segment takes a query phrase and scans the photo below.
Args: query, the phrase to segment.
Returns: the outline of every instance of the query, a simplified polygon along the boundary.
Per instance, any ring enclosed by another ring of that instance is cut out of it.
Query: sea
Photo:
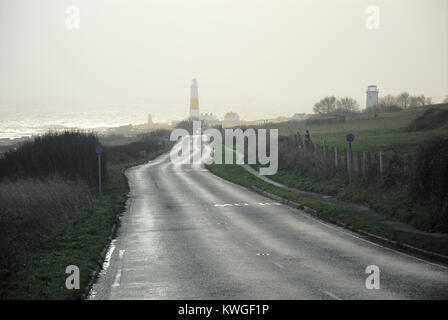
[[[11,139],[18,139],[43,134],[49,131],[72,129],[90,130],[99,132],[104,131],[108,128],[146,123],[150,114],[154,123],[170,123],[168,124],[188,118],[188,99],[184,104],[174,105],[162,105],[148,98],[100,98],[20,99],[8,100],[0,97],[0,145],[10,144]],[[229,111],[237,111],[243,119],[250,120],[272,117],[268,112],[264,113],[263,108],[253,105],[241,103],[241,105],[234,106],[236,110],[210,107],[201,108],[201,112],[212,112],[222,119],[223,115],[212,111],[220,109],[223,113]],[[282,110],[280,107],[275,109]]]
[[[165,110],[160,110],[145,103],[127,102],[123,101],[111,103],[99,102],[88,102],[58,101],[60,102],[18,101],[8,102],[2,101],[0,104],[0,141],[7,141],[7,139],[15,139],[39,135],[49,131],[53,131],[67,129],[82,129],[96,131],[101,131],[109,128],[132,124],[135,125],[146,123],[149,115],[151,115],[153,122],[171,123],[173,121],[178,121],[184,119],[187,111],[185,107],[173,108],[169,108]]]

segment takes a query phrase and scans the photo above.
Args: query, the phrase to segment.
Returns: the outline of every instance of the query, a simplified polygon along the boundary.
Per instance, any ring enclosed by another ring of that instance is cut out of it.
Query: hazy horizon
[[[77,111],[107,108],[152,115],[155,119],[180,118],[188,116],[189,88],[192,77],[198,79],[200,112],[212,112],[220,117],[227,111],[233,111],[250,120],[266,117],[289,116],[297,112],[311,112],[315,102],[327,95],[354,97],[364,109],[366,86],[373,84],[379,87],[380,95],[397,94],[403,91],[432,97],[434,102],[440,102],[448,93],[448,2],[444,0],[381,0],[265,1],[179,0],[135,1],[75,0],[70,1],[50,0],[41,1],[21,0],[10,1],[0,0],[0,110],[2,114],[15,111]],[[377,5],[380,10],[380,30],[368,30],[365,26],[367,5]],[[77,5],[80,10],[80,30],[68,30],[66,25],[68,5]],[[114,100],[132,102],[113,105]],[[29,105],[20,101],[32,101]],[[75,101],[87,101],[84,105]]]

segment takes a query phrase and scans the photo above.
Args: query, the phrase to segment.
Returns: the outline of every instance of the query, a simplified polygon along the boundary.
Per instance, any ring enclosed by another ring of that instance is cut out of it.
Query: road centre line
[[[213,207],[241,207],[250,206],[250,204],[248,203],[220,203],[222,204],[217,203],[213,205],[215,206]],[[276,202],[265,202],[267,203],[260,202],[256,202],[258,203],[253,203],[253,205],[264,206],[280,206],[283,204]]]

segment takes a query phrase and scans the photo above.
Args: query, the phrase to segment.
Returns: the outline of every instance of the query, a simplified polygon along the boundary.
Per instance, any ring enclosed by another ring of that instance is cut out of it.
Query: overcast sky
[[[195,76],[198,80],[201,111],[222,114],[230,109],[244,115],[290,115],[295,112],[310,112],[315,102],[326,95],[351,96],[365,106],[365,90],[369,84],[377,84],[381,95],[408,91],[412,94],[425,94],[438,102],[448,94],[448,0],[157,0],[0,0],[0,99],[43,98],[144,98],[150,105],[147,110],[154,113],[162,109],[173,112],[188,106],[190,81]],[[380,30],[366,29],[366,8],[370,4],[380,8]],[[77,5],[80,10],[80,30],[69,30],[66,25],[68,5]]]

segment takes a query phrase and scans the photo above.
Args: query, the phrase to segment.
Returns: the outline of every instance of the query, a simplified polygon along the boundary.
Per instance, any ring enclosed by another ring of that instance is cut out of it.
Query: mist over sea
[[[50,130],[73,129],[98,129],[98,131],[111,127],[116,127],[130,124],[135,125],[146,123],[149,113],[152,117],[152,121],[158,123],[169,123],[186,119],[189,114],[189,99],[187,95],[184,104],[172,105],[166,105],[162,102],[157,102],[147,98],[87,98],[33,99],[10,100],[0,99],[0,139],[13,139],[35,135],[42,134]],[[200,113],[213,113],[221,120],[227,111],[236,111],[243,120],[250,120],[267,119],[277,116],[291,115],[295,112],[300,112],[300,108],[295,108],[293,104],[288,107],[276,106],[268,108],[269,104],[261,104],[249,101],[243,101],[238,104],[232,103],[225,107],[200,102]]]
[[[184,107],[180,108],[179,112],[170,112],[170,110],[163,110],[157,111],[155,107],[151,107],[142,101],[114,101],[110,102],[98,101],[70,101],[4,101],[0,102],[0,139],[8,138],[12,139],[45,133],[50,130],[58,130],[67,128],[80,129],[102,129],[130,124],[135,125],[147,122],[150,113],[154,122],[169,122],[182,119],[186,116],[188,109]]]

